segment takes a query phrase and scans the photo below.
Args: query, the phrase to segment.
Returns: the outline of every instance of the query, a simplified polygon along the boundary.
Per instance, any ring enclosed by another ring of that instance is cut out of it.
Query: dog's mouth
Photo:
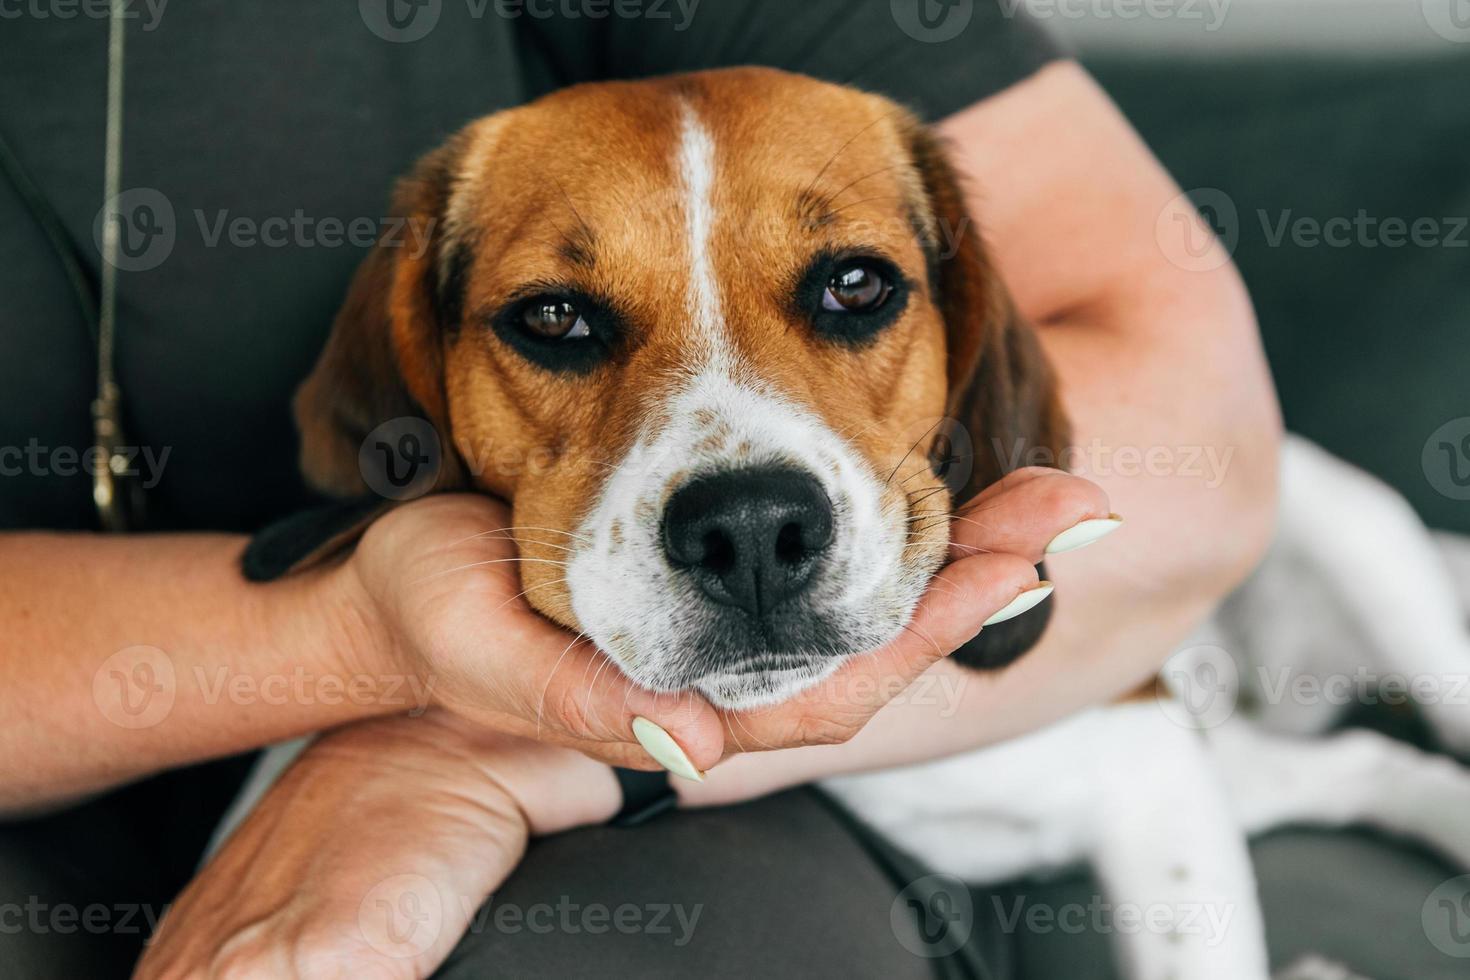
[[[831,677],[847,658],[815,658],[794,666],[751,669],[709,676],[700,681],[697,688],[710,702],[718,707],[734,710],[748,710],[782,702],[819,684]]]

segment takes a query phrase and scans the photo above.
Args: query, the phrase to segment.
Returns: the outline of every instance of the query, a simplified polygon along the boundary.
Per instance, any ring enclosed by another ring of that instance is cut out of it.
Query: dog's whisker
[[[894,477],[906,461],[910,458],[914,451],[945,419],[938,419],[913,444],[895,466],[892,471],[884,482],[885,487],[891,483]]]
[[[570,546],[534,539],[526,539],[522,540],[513,538],[497,539],[490,539],[491,540],[508,540],[515,541],[519,544],[531,545],[542,547],[557,549],[569,554],[575,554],[578,549],[574,546]]]
[[[554,580],[536,585],[526,589],[497,606],[492,612],[497,612],[507,606],[535,591],[545,588],[562,585],[566,584],[566,578],[562,577]]]
[[[567,537],[589,541],[593,540],[591,536],[563,529],[540,526],[515,526],[496,529],[479,533],[462,540],[470,540],[487,537],[491,535],[510,533],[521,531],[536,531],[563,535]]]
[[[508,557],[504,558],[471,563],[433,573],[422,578],[414,580],[410,584],[417,584],[450,574],[475,568],[510,563],[530,563],[547,564],[566,568],[570,563],[561,561],[528,557]]]
[[[951,547],[969,552],[969,556],[985,554],[998,554],[992,549],[984,548],[979,546],[963,544],[958,542],[951,542]]]
[[[853,202],[838,208],[831,209],[827,212],[829,216],[834,216],[848,210],[862,205],[879,201],[894,200],[903,200],[903,195],[880,195]]]
[[[956,515],[948,515],[950,521],[969,524],[984,531],[994,531],[995,529],[992,525],[988,525],[967,517]]]
[[[937,656],[942,660],[944,656],[944,652],[937,643],[930,637],[919,631],[910,624],[904,624],[902,628],[906,631],[918,636],[929,644],[935,651]]]
[[[910,497],[910,506],[914,507],[939,494],[946,492],[949,489],[943,485],[938,487],[929,489],[926,491],[916,491],[920,496]]]
[[[896,169],[896,165],[891,165],[868,174],[849,183],[835,193],[824,196],[828,202],[834,203],[847,191],[859,184],[867,180]]]
[[[855,133],[836,150],[805,189],[805,193],[810,194],[814,191],[817,185],[840,156],[850,147],[865,133],[885,120],[896,117],[905,109],[895,108],[876,117]]]
[[[734,719],[744,732],[748,736],[763,748],[767,750],[774,750],[776,747],[755,736],[745,724],[738,712],[733,714]]]
[[[747,751],[744,746],[739,737],[735,732],[733,725],[730,719],[731,715],[726,712],[723,716],[726,729],[730,734],[741,754],[743,754]]]
[[[929,583],[929,589],[937,591],[941,591],[950,596],[957,596],[961,594],[959,589],[952,583],[936,578]]]
[[[555,674],[566,657],[579,641],[586,638],[586,634],[579,632],[566,647],[558,658],[549,674],[538,703],[536,718],[536,735],[538,742],[540,738],[546,697]]]
[[[591,710],[591,702],[595,693],[597,682],[602,673],[613,662],[604,654],[602,663],[594,674],[585,699],[582,712],[584,718],[590,718]],[[601,724],[600,714],[596,719],[597,724]]]

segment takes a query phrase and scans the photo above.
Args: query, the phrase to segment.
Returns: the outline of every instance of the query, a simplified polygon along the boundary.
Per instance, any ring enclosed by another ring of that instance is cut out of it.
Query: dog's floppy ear
[[[293,408],[301,439],[300,465],[309,485],[336,502],[265,529],[252,540],[241,561],[247,579],[269,581],[334,558],[353,547],[369,524],[398,501],[465,486],[466,476],[452,439],[444,386],[444,346],[460,326],[462,281],[469,245],[446,228],[445,215],[466,136],[462,134],[427,156],[395,188],[391,211],[377,242],[355,274],[326,345],[313,370],[296,394]]]
[[[920,217],[930,261],[930,283],[945,321],[949,388],[947,407],[950,431],[936,448],[935,470],[950,486],[957,508],[1015,468],[1030,465],[1059,465],[1070,438],[1070,429],[1061,405],[1054,373],[1030,324],[1020,314],[987,253],[981,231],[968,214],[962,186],[938,139],[928,130],[914,123],[910,135],[911,153],[924,186],[928,213]],[[1049,620],[1052,604],[1049,599],[1027,614],[985,630],[953,656],[969,667],[991,668],[1006,666],[1035,645]]]
[[[310,485],[330,497],[349,498],[383,492],[372,467],[378,456],[364,441],[384,424],[398,420],[421,420],[423,435],[437,438],[440,460],[431,486],[420,489],[447,490],[463,484],[463,473],[453,450],[444,385],[444,346],[459,327],[468,243],[449,236],[444,218],[464,137],[460,136],[421,160],[411,174],[396,185],[390,216],[376,246],[359,267],[320,358],[294,398],[294,411],[301,438],[301,467]],[[392,452],[383,457],[385,468],[392,468]]]
[[[969,500],[1012,470],[1027,465],[1059,465],[1070,438],[1053,371],[1030,324],[1022,317],[989,257],[981,231],[968,214],[961,185],[937,137],[917,126],[911,138],[913,156],[923,181],[930,212],[927,216],[932,284],[946,324],[948,364],[948,417],[964,428],[964,441],[971,443],[972,458],[948,461],[955,478],[951,486],[957,505]]]

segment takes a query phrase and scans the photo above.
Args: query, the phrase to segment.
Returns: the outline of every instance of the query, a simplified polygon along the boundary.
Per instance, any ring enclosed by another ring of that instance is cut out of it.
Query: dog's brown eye
[[[866,264],[854,264],[839,268],[828,284],[822,300],[823,309],[828,311],[858,313],[870,312],[882,306],[893,291],[893,287],[878,270]]]
[[[523,317],[526,328],[537,336],[553,340],[585,338],[591,335],[590,327],[575,305],[565,300],[549,298],[532,302],[525,309]]]

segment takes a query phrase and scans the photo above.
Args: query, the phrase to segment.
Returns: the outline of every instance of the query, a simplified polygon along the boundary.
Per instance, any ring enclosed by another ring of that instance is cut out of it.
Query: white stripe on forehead
[[[679,165],[686,201],[686,224],[689,241],[689,308],[691,333],[704,348],[701,368],[730,369],[729,352],[716,275],[710,252],[710,242],[716,221],[712,199],[715,180],[715,147],[713,139],[692,108],[687,103],[684,107],[679,152]]]

